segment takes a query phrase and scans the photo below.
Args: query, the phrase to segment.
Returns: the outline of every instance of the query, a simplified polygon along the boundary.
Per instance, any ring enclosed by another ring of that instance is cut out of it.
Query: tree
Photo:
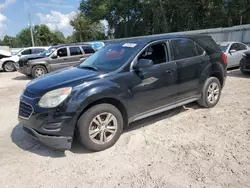
[[[83,13],[79,13],[70,23],[74,29],[72,39],[76,42],[80,42],[87,41],[104,39],[105,37],[105,31],[104,27],[99,21],[97,22],[92,21],[86,17]]]

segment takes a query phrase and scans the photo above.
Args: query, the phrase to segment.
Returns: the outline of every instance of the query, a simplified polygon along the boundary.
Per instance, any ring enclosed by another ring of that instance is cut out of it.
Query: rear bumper
[[[72,142],[73,138],[68,136],[52,136],[46,135],[39,133],[36,131],[34,129],[23,126],[24,131],[30,135],[34,138],[38,140],[43,144],[49,147],[60,150],[67,150],[71,149]]]

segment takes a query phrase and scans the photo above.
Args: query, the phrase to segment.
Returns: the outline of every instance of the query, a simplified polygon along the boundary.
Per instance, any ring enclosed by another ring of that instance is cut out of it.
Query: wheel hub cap
[[[219,93],[220,93],[218,84],[214,82],[213,84],[212,82],[208,88],[208,96],[207,98],[209,102],[213,104],[213,103],[217,102],[217,101],[219,97]]]
[[[94,118],[90,124],[89,131],[89,136],[92,141],[97,144],[103,144],[107,143],[112,140],[115,135],[117,131],[117,129],[118,123],[116,118],[113,114],[109,113],[101,113]]]

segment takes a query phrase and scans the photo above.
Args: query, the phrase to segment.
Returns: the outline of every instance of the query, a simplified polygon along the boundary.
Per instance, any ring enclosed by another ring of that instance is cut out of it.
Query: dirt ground
[[[250,77],[244,76],[237,70],[233,70],[228,73],[227,82],[218,105],[212,109],[201,109],[194,103],[132,124],[130,129],[125,132],[115,146],[105,151],[97,153],[90,153],[82,148],[78,142],[74,143],[71,151],[62,152],[53,150],[42,145],[24,132],[18,123],[17,116],[19,97],[29,80],[17,72],[13,73],[0,72],[0,187],[33,188],[43,187],[48,188],[86,188],[90,187],[107,188],[115,187],[134,188],[164,188],[209,187],[213,188],[222,187],[245,188],[250,186]]]

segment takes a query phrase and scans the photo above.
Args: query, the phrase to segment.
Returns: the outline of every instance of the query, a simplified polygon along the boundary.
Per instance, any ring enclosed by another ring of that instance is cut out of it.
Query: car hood
[[[10,57],[4,58],[2,58],[2,61],[11,61],[18,62],[19,60],[19,56],[15,55]]]
[[[30,82],[27,86],[26,91],[33,94],[33,95],[40,96],[49,91],[60,88],[67,87],[73,87],[80,84],[84,83],[84,82],[96,79],[100,74],[99,72],[91,71],[92,70],[83,69],[75,67],[71,67],[71,68],[62,69],[48,74],[44,76],[37,78]]]
[[[23,57],[20,58],[20,61],[23,61],[32,60],[44,58],[46,56],[39,54],[32,54],[34,55],[30,55]]]

